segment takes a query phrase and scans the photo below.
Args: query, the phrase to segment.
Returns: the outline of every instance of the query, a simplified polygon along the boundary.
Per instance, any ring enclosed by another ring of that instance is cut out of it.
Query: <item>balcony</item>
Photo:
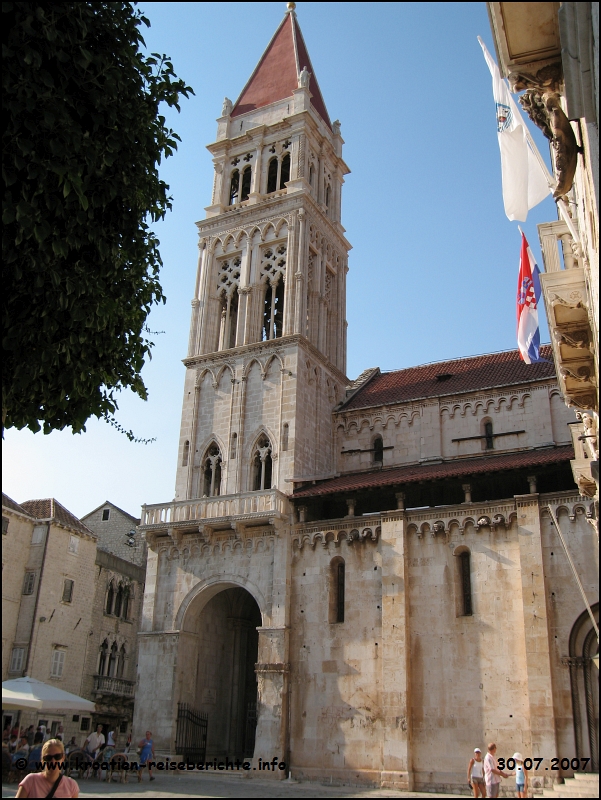
[[[198,527],[213,528],[230,528],[236,523],[250,525],[269,524],[274,518],[281,519],[287,518],[289,513],[287,496],[275,489],[207,498],[200,498],[143,506],[140,526],[142,530],[152,531],[161,528],[177,528],[184,529],[192,527],[191,523]]]
[[[122,697],[133,698],[135,689],[135,682],[123,679],[106,676],[94,676],[94,693],[100,696],[105,695],[109,695]]]
[[[568,405],[584,410],[590,409],[597,410],[597,381],[594,357],[594,339],[589,292],[579,250],[574,246],[566,224],[559,221],[539,225],[538,229],[544,261],[545,273],[541,275],[541,284],[546,308],[559,383]]]

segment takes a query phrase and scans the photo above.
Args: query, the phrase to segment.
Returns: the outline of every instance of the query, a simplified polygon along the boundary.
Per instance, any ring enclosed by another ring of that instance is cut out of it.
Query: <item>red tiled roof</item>
[[[494,472],[504,470],[542,466],[563,462],[574,458],[574,452],[571,445],[510,453],[501,455],[481,457],[472,459],[458,459],[436,464],[414,465],[392,468],[384,470],[349,474],[325,481],[320,484],[304,487],[294,492],[293,498],[310,497],[393,485],[397,485]]]
[[[30,512],[17,503],[4,493],[2,493],[2,506],[6,508],[28,516],[31,516]]]
[[[295,13],[287,13],[277,30],[234,106],[231,116],[235,117],[284,99],[292,97],[293,91],[298,88],[298,77],[304,66],[311,74],[309,87],[312,95],[311,103],[324,122],[331,128],[330,120],[307,50]]]
[[[534,380],[554,378],[556,374],[550,345],[543,345],[540,354],[550,362],[526,365],[521,359],[518,350],[514,350],[435,363],[384,373],[378,373],[353,395],[340,410],[347,410],[391,404],[431,397],[436,397],[530,382]],[[436,376],[448,376],[441,379]]]
[[[21,504],[28,514],[32,515],[37,519],[52,519],[65,526],[85,534],[97,538],[95,534],[88,528],[76,517],[57,501],[51,497],[45,499],[29,500]]]

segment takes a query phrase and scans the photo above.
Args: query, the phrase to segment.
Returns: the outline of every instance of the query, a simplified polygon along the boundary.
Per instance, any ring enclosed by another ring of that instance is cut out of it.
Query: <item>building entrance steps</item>
[[[564,784],[555,784],[553,789],[543,789],[543,797],[562,798],[574,798],[578,797],[587,798],[599,797],[599,774],[587,773],[575,773],[574,778],[566,778]]]

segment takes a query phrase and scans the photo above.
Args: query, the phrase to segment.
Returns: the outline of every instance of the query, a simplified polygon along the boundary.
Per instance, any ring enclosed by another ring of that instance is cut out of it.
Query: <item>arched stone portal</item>
[[[598,641],[588,611],[584,611],[575,622],[570,635],[568,664],[570,669],[570,675],[576,754],[578,758],[591,758],[590,768],[594,773],[599,771],[598,740],[599,718],[599,705],[598,668],[594,666],[592,659],[599,651]],[[594,603],[591,609],[598,624],[599,614],[599,603]]]
[[[181,665],[182,695],[195,709],[208,715],[207,746],[207,758],[249,758],[253,756],[255,740],[257,697],[257,678],[255,672],[258,654],[258,628],[263,623],[258,603],[246,589],[231,586],[220,589],[207,601],[206,594],[202,592],[192,600],[185,613],[185,657]]]

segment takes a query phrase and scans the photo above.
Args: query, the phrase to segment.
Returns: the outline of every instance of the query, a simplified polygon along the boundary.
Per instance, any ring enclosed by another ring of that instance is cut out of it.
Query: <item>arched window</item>
[[[244,170],[242,176],[241,199],[242,203],[243,201],[248,200],[251,188],[252,170],[250,166],[247,166]]]
[[[106,610],[106,614],[113,614],[114,590],[113,581],[111,580],[107,589],[106,604],[105,608]]]
[[[128,620],[130,597],[130,587],[125,585],[123,592],[123,599],[122,604],[121,615],[124,620]]]
[[[231,176],[230,190],[229,201],[229,205],[234,205],[238,201],[240,184],[240,175],[238,170],[234,170]]]
[[[325,195],[325,202],[326,210],[329,211],[330,201],[330,188],[329,184],[326,188]]]
[[[237,433],[233,432],[231,436],[230,453],[230,459],[236,459],[237,455]]]
[[[465,550],[458,555],[460,576],[462,616],[471,616],[472,612],[471,570],[470,552]]]
[[[123,678],[125,670],[126,652],[125,644],[122,644],[119,652],[118,673],[117,673],[119,678]]]
[[[284,156],[281,163],[280,176],[279,188],[282,189],[286,188],[285,185],[290,179],[290,171],[291,159],[289,153]]]
[[[108,643],[106,638],[101,645],[100,648],[97,675],[104,675],[106,671],[107,663],[108,647]]]
[[[220,496],[221,480],[221,457],[220,450],[214,442],[207,450],[202,463],[203,467],[203,490],[202,495],[206,497]]]
[[[184,444],[182,462],[182,466],[184,467],[188,466],[189,453],[190,445],[189,441],[186,440]]]
[[[115,641],[110,649],[110,653],[108,661],[108,671],[107,673],[109,677],[115,677],[116,675],[118,659],[118,647]]]
[[[121,616],[122,607],[123,603],[123,596],[124,592],[122,584],[119,584],[116,595],[114,607],[114,615],[118,617]]]
[[[487,450],[494,449],[494,445],[493,424],[490,419],[484,419],[481,424],[482,428],[482,432],[481,432],[483,444],[483,449]]]
[[[240,276],[241,259],[237,257],[222,261],[219,269],[217,294],[221,302],[221,322],[218,347],[219,350],[229,349],[236,346],[236,337],[239,299],[238,291]]]
[[[313,165],[310,165],[309,170],[309,183],[311,187],[314,187],[314,183],[315,171]]]
[[[384,450],[383,439],[379,435],[375,437],[373,444],[373,462],[376,464],[383,464],[383,454]]]
[[[283,426],[282,437],[282,451],[288,451],[289,431],[289,424],[285,422]]]
[[[263,319],[262,340],[264,341],[281,337],[283,329],[284,288],[284,282],[281,276],[277,276],[272,283],[266,284]]]
[[[267,194],[271,193],[277,190],[278,168],[278,159],[275,157],[270,160],[268,167],[267,184]]]
[[[345,610],[345,564],[344,559],[340,557],[335,557],[330,564],[330,573],[329,580],[330,584],[329,601],[329,623],[340,623],[344,622]]]
[[[252,461],[252,490],[255,491],[270,489],[272,485],[272,465],[271,444],[267,436],[262,435],[257,443]]]

